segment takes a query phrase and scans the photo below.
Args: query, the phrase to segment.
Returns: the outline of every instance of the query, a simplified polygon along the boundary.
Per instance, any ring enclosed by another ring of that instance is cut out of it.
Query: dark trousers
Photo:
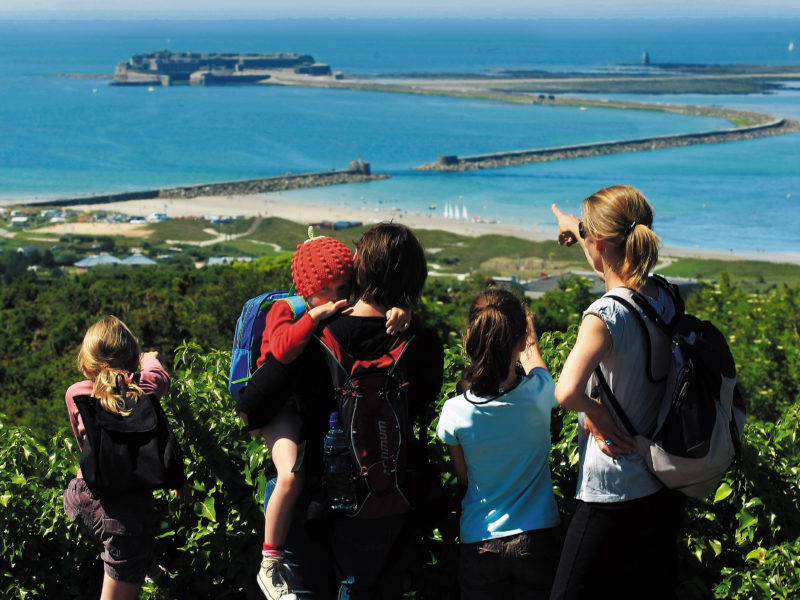
[[[373,519],[361,519],[344,517],[334,518],[323,518],[324,511],[310,497],[311,486],[307,486],[295,509],[286,542],[287,560],[291,573],[290,584],[298,598],[326,600],[337,597],[343,586],[346,591],[346,597],[352,600],[395,597],[403,596],[399,584],[395,585],[389,580],[391,571],[390,556],[407,521],[406,515]],[[275,485],[275,479],[270,479],[265,490],[265,506]]]
[[[665,489],[653,495],[631,501],[615,503],[592,503],[580,502],[569,525],[550,600],[590,598],[594,600],[609,598],[616,600],[637,599],[674,599],[677,580],[677,540],[685,507],[685,497],[677,492]]]
[[[461,544],[461,554],[459,566],[459,581],[461,592],[461,600],[489,600],[494,598],[506,600],[543,600],[548,598],[558,561],[559,543],[556,528],[529,531],[514,535],[478,542]]]
[[[332,546],[334,559],[342,580],[353,582],[346,585],[349,600],[362,600],[383,598],[402,598],[402,592],[399,581],[389,581],[394,579],[389,557],[407,521],[406,514],[372,519],[363,519],[343,517],[334,520],[333,524]]]

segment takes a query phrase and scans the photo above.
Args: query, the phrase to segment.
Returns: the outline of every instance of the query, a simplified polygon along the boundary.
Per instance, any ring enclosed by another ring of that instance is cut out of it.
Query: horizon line
[[[782,20],[800,20],[800,14],[772,14],[767,16],[744,13],[735,15],[600,15],[591,16],[510,14],[501,16],[493,15],[462,15],[458,16],[446,15],[413,16],[407,15],[313,15],[291,16],[285,15],[221,14],[213,13],[197,14],[190,17],[182,16],[178,11],[174,14],[130,12],[101,12],[93,16],[87,11],[51,11],[46,14],[38,11],[4,11],[0,8],[0,17],[16,21],[157,21],[198,22],[218,21],[223,22],[248,21],[443,21],[564,21],[725,21],[748,20],[773,21]]]

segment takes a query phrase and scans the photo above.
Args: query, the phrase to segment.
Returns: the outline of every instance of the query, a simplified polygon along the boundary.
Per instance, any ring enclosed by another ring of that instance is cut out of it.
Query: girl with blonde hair
[[[552,486],[549,464],[551,410],[556,407],[553,381],[539,352],[532,316],[514,294],[507,290],[490,288],[478,295],[470,309],[465,348],[471,362],[463,373],[459,388],[462,394],[444,402],[436,433],[448,445],[452,464],[460,486],[465,487],[460,524],[461,555],[459,569],[459,580],[462,600],[491,598],[524,599],[547,598],[556,568],[559,546],[555,529],[560,522]]]
[[[145,576],[153,561],[153,543],[155,532],[152,491],[109,493],[97,498],[85,482],[79,469],[77,476],[71,480],[64,494],[64,506],[67,516],[76,523],[84,534],[104,546],[100,556],[104,564],[104,575],[101,600],[124,600],[136,598]],[[82,450],[87,433],[75,399],[82,396],[91,396],[108,412],[127,417],[144,394],[151,394],[160,397],[168,390],[170,379],[154,351],[141,353],[137,339],[123,322],[114,316],[106,316],[90,326],[86,333],[77,357],[77,366],[86,378],[70,386],[65,396],[70,421],[78,446]]]
[[[615,289],[628,288],[641,293],[667,323],[677,312],[670,294],[649,275],[657,261],[660,239],[652,229],[654,209],[635,187],[619,185],[602,189],[583,200],[583,220],[552,207],[558,222],[558,242],[565,245],[580,244],[591,267],[605,283],[606,293],[585,310],[574,347],[567,358],[554,392],[561,407],[579,412],[579,424],[584,434],[579,436],[579,470],[576,511],[569,525],[551,598],[613,597],[617,598],[672,598],[676,584],[677,538],[684,506],[683,496],[665,488],[647,467],[617,415],[605,407],[597,367],[636,431],[649,431],[654,426],[664,385],[657,382],[667,373],[669,338],[653,339],[651,355],[646,332],[627,308],[610,297]]]

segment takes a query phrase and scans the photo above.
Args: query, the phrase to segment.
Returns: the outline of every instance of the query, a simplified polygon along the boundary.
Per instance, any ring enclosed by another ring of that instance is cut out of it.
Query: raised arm
[[[140,356],[140,386],[145,393],[150,394],[154,394],[159,397],[163,396],[168,390],[170,383],[170,377],[159,360],[157,351],[144,352]]]
[[[538,346],[538,342],[534,324],[535,318],[533,313],[528,310],[527,315],[528,326],[525,346],[519,356],[520,361],[527,376],[534,368],[542,368],[547,369],[546,364],[542,357]]]
[[[576,243],[580,245],[590,266],[601,280],[605,279],[603,272],[597,268],[597,266],[588,251],[586,240],[581,234],[581,221],[577,216],[570,214],[563,213],[556,204],[552,204],[551,209],[557,220],[558,224],[558,243],[562,245],[570,246]]]

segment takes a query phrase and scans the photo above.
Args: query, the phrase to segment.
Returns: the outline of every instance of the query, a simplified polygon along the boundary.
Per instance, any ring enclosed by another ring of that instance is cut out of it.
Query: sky
[[[308,17],[353,18],[363,17],[378,18],[442,18],[446,17],[467,18],[617,18],[621,17],[648,18],[766,17],[771,18],[800,18],[800,0],[666,0],[659,2],[647,0],[506,0],[374,0],[228,0],[223,2],[219,0],[1,0],[0,17],[34,19],[73,18],[103,19],[114,18],[175,18],[188,19],[249,18],[299,18]]]

